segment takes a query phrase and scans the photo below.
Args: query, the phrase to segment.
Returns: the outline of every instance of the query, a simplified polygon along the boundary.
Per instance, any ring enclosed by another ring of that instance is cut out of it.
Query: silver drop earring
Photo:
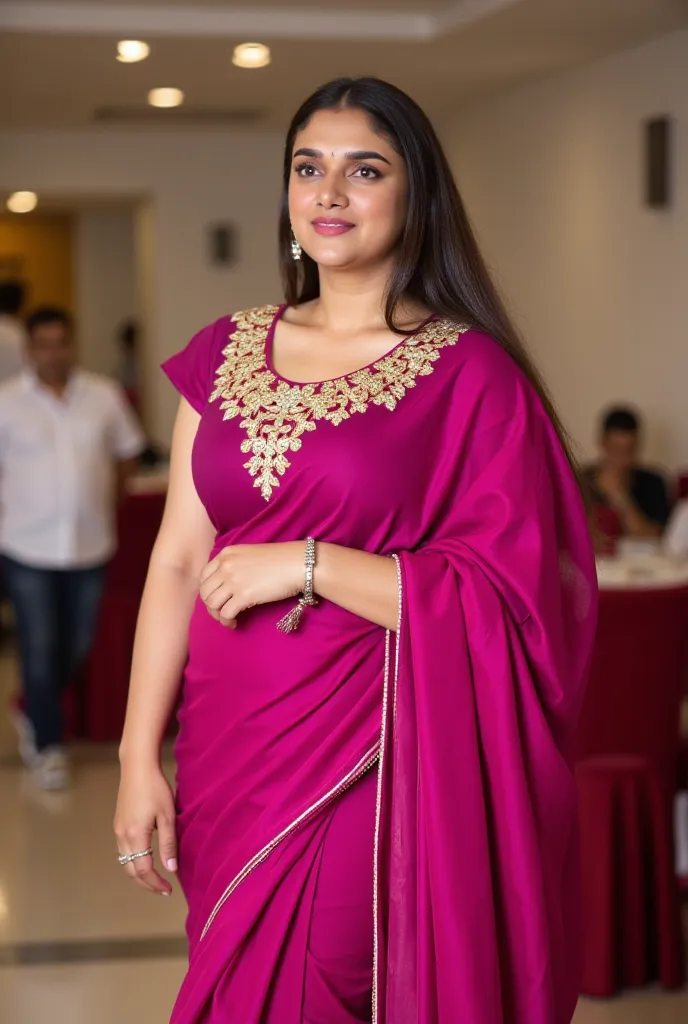
[[[292,235],[291,250],[292,258],[296,261],[300,261],[302,254],[302,249],[300,245],[294,235],[292,230]]]

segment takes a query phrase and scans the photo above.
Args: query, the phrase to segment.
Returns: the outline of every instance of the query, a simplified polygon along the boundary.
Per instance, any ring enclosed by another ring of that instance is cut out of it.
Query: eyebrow
[[[378,160],[391,166],[390,161],[381,154],[375,151],[355,151],[344,153],[345,158],[349,160]],[[322,159],[324,155],[322,151],[306,148],[302,148],[295,152],[293,158],[302,157],[308,157],[316,159]]]

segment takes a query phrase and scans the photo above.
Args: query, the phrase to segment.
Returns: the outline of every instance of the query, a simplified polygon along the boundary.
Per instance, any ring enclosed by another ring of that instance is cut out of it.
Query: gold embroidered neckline
[[[310,385],[320,387],[342,380],[353,378],[355,374],[360,374],[375,367],[385,359],[392,357],[398,348],[406,344],[438,318],[432,317],[427,318],[415,332],[414,334],[403,337],[383,356],[364,367],[325,380],[300,382],[294,381],[280,374],[274,365],[274,339],[276,326],[282,318],[285,307],[274,306],[269,308],[275,311],[263,343],[264,347],[266,368],[271,372],[278,381],[283,381],[291,387],[305,387]],[[270,343],[267,342],[270,335]]]
[[[241,416],[240,427],[246,434],[240,450],[251,457],[244,465],[267,502],[291,463],[285,453],[300,451],[303,433],[314,431],[319,420],[325,420],[336,426],[356,413],[364,413],[371,404],[393,410],[409,389],[415,386],[417,377],[430,375],[443,347],[455,345],[459,335],[470,329],[447,320],[432,320],[372,365],[339,378],[317,383],[297,384],[280,377],[268,366],[265,347],[267,336],[279,310],[278,306],[266,306],[237,313],[232,319],[236,326],[223,353],[224,359],[216,373],[215,386],[209,401],[220,399],[224,420]]]

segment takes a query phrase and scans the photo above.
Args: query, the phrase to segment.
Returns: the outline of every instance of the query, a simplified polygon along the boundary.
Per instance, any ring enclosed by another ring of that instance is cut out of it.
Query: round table
[[[675,560],[661,554],[633,555],[626,554],[618,557],[604,557],[597,560],[598,584],[601,590],[634,590],[667,589],[688,586],[688,560]]]

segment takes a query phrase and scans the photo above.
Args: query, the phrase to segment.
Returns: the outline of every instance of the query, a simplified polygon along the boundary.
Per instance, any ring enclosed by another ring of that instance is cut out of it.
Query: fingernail
[[[168,897],[171,895],[171,892],[167,890],[162,890],[160,894],[163,896]]]
[[[168,871],[172,872],[176,872],[178,867],[177,859],[172,858],[166,861],[166,866]]]

